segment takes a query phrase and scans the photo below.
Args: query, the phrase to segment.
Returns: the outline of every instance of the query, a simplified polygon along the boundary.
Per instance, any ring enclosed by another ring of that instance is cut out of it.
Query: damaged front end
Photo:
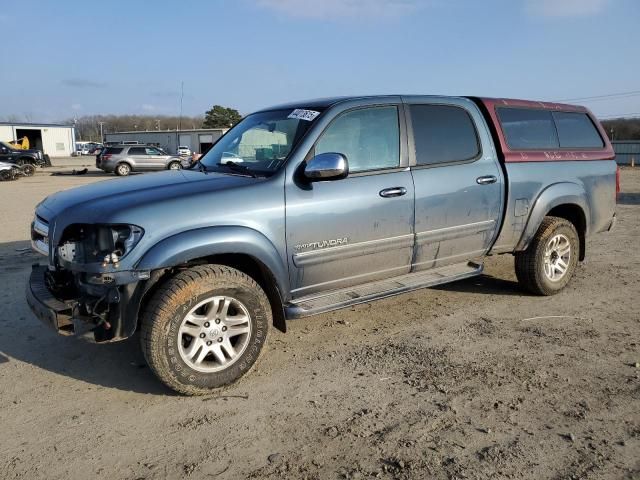
[[[108,342],[127,338],[135,332],[139,303],[151,275],[149,271],[141,271],[123,268],[122,262],[145,234],[141,227],[133,225],[108,225],[76,224],[67,226],[58,240],[52,241],[49,232],[49,223],[38,215],[32,225],[32,246],[37,252],[48,255],[48,265],[34,265],[27,290],[27,300],[35,315],[62,335],[77,335],[87,337],[98,342]]]

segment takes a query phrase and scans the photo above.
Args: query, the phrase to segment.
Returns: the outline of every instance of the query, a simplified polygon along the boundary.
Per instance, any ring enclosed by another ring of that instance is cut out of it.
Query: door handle
[[[381,197],[386,198],[401,196],[406,194],[408,190],[404,187],[393,187],[391,188],[387,188],[380,191],[379,194]]]
[[[497,177],[492,175],[488,175],[486,176],[482,176],[477,178],[476,181],[479,185],[483,185],[492,184],[496,182],[497,181]]]

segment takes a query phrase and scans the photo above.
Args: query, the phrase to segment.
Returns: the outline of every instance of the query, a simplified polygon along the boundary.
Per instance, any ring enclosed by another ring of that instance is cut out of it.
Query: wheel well
[[[152,286],[147,288],[140,303],[139,312],[142,312],[146,303],[151,297],[156,289],[163,283],[179,271],[196,265],[207,264],[215,264],[224,265],[239,270],[253,278],[260,286],[264,291],[268,298],[271,306],[273,318],[273,325],[282,332],[286,332],[286,325],[282,299],[275,279],[270,271],[263,263],[251,256],[244,254],[223,254],[195,259],[181,266],[160,271],[155,279]]]
[[[580,249],[579,261],[584,260],[586,252],[586,220],[584,212],[581,207],[575,204],[564,204],[555,207],[547,213],[547,216],[553,216],[565,219],[573,224],[577,231],[579,237]]]

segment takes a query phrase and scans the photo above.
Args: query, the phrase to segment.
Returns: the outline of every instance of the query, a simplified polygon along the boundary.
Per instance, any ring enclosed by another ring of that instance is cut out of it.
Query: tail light
[[[620,168],[621,167],[617,166],[616,173],[616,202],[619,198],[620,192],[621,191],[620,184]]]
[[[102,156],[101,154],[101,159],[103,160],[107,160],[113,155],[111,154],[103,154]]]

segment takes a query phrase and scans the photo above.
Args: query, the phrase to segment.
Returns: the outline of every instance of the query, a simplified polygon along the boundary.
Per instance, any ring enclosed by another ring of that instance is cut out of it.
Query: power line
[[[610,115],[595,115],[600,119],[608,119],[612,118],[617,119],[637,117],[640,116],[640,112],[635,112],[637,113],[629,113]]]
[[[628,92],[624,92],[608,94],[599,95],[593,96],[572,98],[557,100],[553,100],[557,102],[582,101],[587,100],[605,99],[609,98],[622,97],[635,96],[640,95],[640,91],[632,91]]]

